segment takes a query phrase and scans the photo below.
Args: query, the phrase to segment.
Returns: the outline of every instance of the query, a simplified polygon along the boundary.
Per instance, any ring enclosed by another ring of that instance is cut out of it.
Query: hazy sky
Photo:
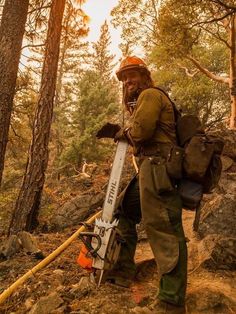
[[[108,24],[111,18],[110,15],[110,11],[118,4],[118,0],[88,0],[83,4],[82,8],[85,12],[90,18],[90,24],[89,22],[90,31],[88,36],[88,40],[91,41],[97,41],[99,37],[100,33],[100,28],[102,24],[103,24],[105,20],[107,20]],[[117,30],[113,28],[111,24],[109,24],[109,30],[110,30],[111,36],[111,52],[117,56],[117,60],[121,55],[121,53],[118,47],[119,44],[121,40],[120,37],[120,30]]]

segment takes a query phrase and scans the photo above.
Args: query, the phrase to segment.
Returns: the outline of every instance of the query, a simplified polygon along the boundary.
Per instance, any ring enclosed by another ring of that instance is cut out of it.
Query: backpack
[[[222,138],[213,135],[205,131],[199,118],[195,115],[188,114],[184,115],[178,110],[174,102],[170,98],[166,92],[159,88],[157,88],[167,96],[173,107],[175,119],[177,140],[178,144],[173,150],[174,154],[167,161],[167,171],[170,177],[177,179],[178,190],[182,199],[184,208],[189,209],[194,209],[198,207],[202,198],[203,194],[211,193],[218,183],[219,181],[222,169],[222,164],[220,156],[223,150],[224,142]]]
[[[224,142],[222,138],[213,135],[203,130],[201,123],[197,116],[191,115],[187,115],[180,117],[176,123],[176,129],[180,146],[184,148],[184,154],[182,166],[183,166],[183,177],[198,183],[202,185],[203,189],[203,193],[210,193],[215,188],[219,181],[222,169],[222,163],[220,157],[224,146]],[[186,123],[187,119],[189,123]]]

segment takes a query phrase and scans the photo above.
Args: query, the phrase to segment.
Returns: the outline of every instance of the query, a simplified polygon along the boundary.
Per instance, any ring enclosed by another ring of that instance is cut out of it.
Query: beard
[[[137,100],[138,97],[142,90],[143,89],[139,88],[134,91],[129,91],[129,90],[125,88],[125,94],[127,98],[126,98],[128,102],[132,102],[136,100]]]
[[[141,92],[146,89],[154,86],[154,84],[152,80],[149,75],[143,74],[142,76],[142,80],[140,84],[136,90],[133,91],[129,91],[123,84],[123,102],[128,110],[128,111],[132,112],[131,108],[129,108],[129,103],[133,103],[136,102]]]
[[[131,92],[124,88],[123,91],[123,101],[128,111],[132,114],[135,108],[137,100],[139,95],[142,91],[142,89],[140,88],[136,90]]]

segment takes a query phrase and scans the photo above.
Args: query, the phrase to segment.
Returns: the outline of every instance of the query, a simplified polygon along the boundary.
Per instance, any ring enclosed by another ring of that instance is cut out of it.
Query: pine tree
[[[100,30],[100,35],[99,40],[95,43],[93,43],[93,46],[94,52],[92,56],[93,60],[92,62],[94,71],[99,74],[103,80],[107,81],[110,80],[114,66],[113,61],[114,63],[114,55],[110,54],[109,50],[109,46],[111,43],[111,38],[107,21],[105,21]]]
[[[55,98],[54,112],[52,128],[51,145],[50,149],[52,158],[51,165],[49,172],[52,172],[53,176],[60,179],[60,173],[58,168],[59,166],[61,155],[68,141],[68,137],[71,137],[68,118],[71,110],[71,104],[73,100],[74,85],[76,84],[75,77],[75,73],[82,71],[84,64],[89,57],[88,50],[88,43],[84,39],[88,32],[88,17],[82,9],[74,7],[71,2],[66,2],[65,13],[63,24],[61,42],[61,47],[57,82]]]
[[[22,230],[32,231],[37,225],[37,220],[45,178],[45,173],[47,168],[49,151],[48,152],[48,147],[53,109],[53,100],[55,92],[57,68],[58,66],[59,51],[62,20],[65,4],[65,0],[52,0],[51,11],[49,19],[49,23],[46,46],[45,59],[43,69],[40,93],[37,106],[34,123],[32,140],[29,151],[29,156],[26,170],[20,191],[18,196],[10,227],[10,234],[15,234]]]
[[[109,52],[110,36],[107,21],[102,26],[99,40],[93,44],[93,51],[91,55],[91,60],[90,69],[84,71],[82,75],[78,74],[78,79],[77,86],[74,86],[74,92],[77,87],[77,98],[74,102],[74,107],[71,114],[73,123],[71,125],[71,129],[73,129],[75,133],[70,145],[62,157],[62,163],[68,162],[72,162],[79,167],[83,159],[85,159],[90,162],[95,161],[104,160],[111,151],[113,146],[111,141],[108,141],[104,146],[104,142],[98,141],[95,136],[98,129],[105,123],[109,121],[117,121],[119,108],[119,90],[118,85],[112,73],[114,66],[113,62],[114,56]]]

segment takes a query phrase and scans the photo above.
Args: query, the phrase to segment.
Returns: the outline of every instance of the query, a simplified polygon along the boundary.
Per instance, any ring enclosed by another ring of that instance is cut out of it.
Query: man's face
[[[122,81],[126,90],[127,94],[130,96],[134,95],[139,89],[140,89],[142,80],[140,72],[135,70],[127,70],[123,73],[122,77]]]

